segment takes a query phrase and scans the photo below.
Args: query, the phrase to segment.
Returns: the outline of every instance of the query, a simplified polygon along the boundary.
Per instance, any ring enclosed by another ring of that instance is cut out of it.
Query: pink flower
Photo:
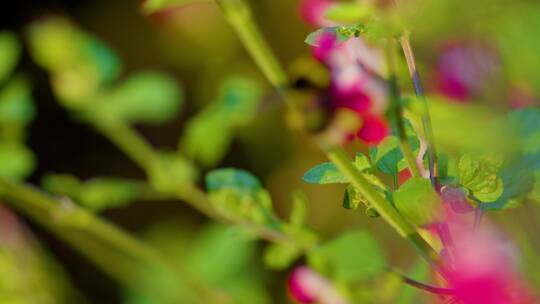
[[[314,57],[323,63],[328,68],[331,75],[331,82],[329,90],[330,106],[333,109],[345,108],[356,112],[363,123],[356,136],[368,144],[376,144],[386,137],[389,133],[388,125],[383,117],[388,102],[387,93],[387,85],[381,76],[384,68],[383,54],[379,49],[369,46],[362,38],[351,38],[346,41],[338,41],[334,33],[330,32],[325,32],[318,37],[313,50]]]
[[[456,303],[465,304],[531,304],[536,302],[517,270],[517,252],[515,248],[508,240],[504,239],[490,223],[484,221],[483,225],[476,227],[474,213],[455,213],[453,204],[467,204],[460,189],[447,187],[442,189],[442,197],[445,202],[446,221],[437,224],[437,231],[444,245],[444,249],[441,255],[443,262],[442,266],[446,273],[448,288],[452,289]]]
[[[377,144],[383,140],[389,133],[389,128],[387,122],[382,118],[377,116],[365,115],[363,117],[363,121],[362,126],[358,132],[357,135],[360,139],[369,144]]]
[[[450,287],[454,290],[456,298],[464,304],[518,304],[533,303],[533,299],[515,268],[516,253],[514,248],[509,242],[504,240],[489,227],[478,231],[470,231],[466,233],[453,233],[452,261],[447,261],[450,267],[448,280]]]
[[[327,279],[305,266],[300,266],[293,270],[288,281],[288,287],[291,297],[296,301],[300,303],[339,304],[346,304],[348,303],[339,293],[335,288]]]
[[[308,23],[314,26],[319,27],[328,27],[336,25],[335,23],[325,18],[325,14],[328,9],[336,2],[332,0],[303,0],[300,5],[299,10],[300,16]]]
[[[478,42],[470,41],[451,41],[442,45],[442,52],[438,60],[436,70],[436,76],[437,82],[436,87],[439,92],[455,101],[464,102],[483,93],[486,88],[500,73],[500,61],[496,52],[491,48]]]

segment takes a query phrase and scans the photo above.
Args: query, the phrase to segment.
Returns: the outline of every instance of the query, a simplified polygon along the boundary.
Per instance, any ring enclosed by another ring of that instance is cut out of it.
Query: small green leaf
[[[398,137],[392,136],[388,136],[377,146],[370,149],[370,156],[373,163],[379,170],[393,177],[396,177],[398,173],[406,167],[406,162],[400,149]],[[409,136],[408,140],[413,150],[417,149],[419,145],[418,139],[414,136]]]
[[[503,182],[498,172],[502,164],[502,158],[491,155],[478,156],[471,154],[467,154],[462,156],[459,162],[459,180],[461,185],[469,190],[474,197],[480,201],[485,203],[494,202],[502,195],[504,188]]]
[[[22,144],[17,142],[0,142],[0,176],[11,179],[18,180],[22,180],[31,174],[35,167],[35,159],[32,151]]]
[[[157,155],[157,159],[153,162],[153,166],[149,172],[151,184],[159,191],[166,193],[177,193],[179,187],[197,180],[199,178],[199,174],[196,168],[188,161],[183,157],[173,152],[162,151]]]
[[[106,101],[105,110],[111,112],[117,117],[129,122],[138,122],[155,124],[167,122],[176,117],[181,108],[183,96],[182,91],[175,81],[171,77],[159,72],[142,72],[131,76],[123,83],[114,90],[109,100]]]
[[[204,167],[211,167],[221,160],[228,150],[232,142],[236,128],[248,125],[254,119],[261,95],[261,91],[258,83],[241,77],[231,77],[223,82],[218,99],[188,121],[184,135],[179,145],[180,150],[194,159]]]
[[[323,184],[344,183],[348,183],[349,181],[346,176],[343,175],[333,163],[329,162],[325,162],[314,167],[310,169],[304,174],[303,179],[305,182],[315,184]]]
[[[345,192],[343,200],[343,208],[351,210],[357,209],[360,204],[361,203],[365,203],[365,200],[357,190],[352,186],[348,186]]]
[[[259,180],[249,172],[243,170],[231,168],[225,168],[211,171],[207,174],[205,179],[206,187],[209,192],[217,191],[223,189],[231,189],[249,193],[250,192],[261,189],[261,184]]]
[[[285,243],[272,243],[265,248],[263,258],[266,265],[270,268],[276,270],[282,270],[287,268],[302,254],[298,247],[291,244]]]
[[[0,31],[0,84],[4,82],[9,76],[13,71],[17,64],[20,55],[21,49],[16,37],[13,33],[6,31]]]
[[[405,219],[414,224],[419,226],[423,226],[437,221],[441,218],[442,214],[440,198],[432,187],[430,180],[422,178],[413,178],[410,179],[397,190],[393,194],[393,198],[395,206]]]
[[[0,92],[0,124],[14,126],[23,126],[31,121],[35,115],[35,110],[31,95],[31,89],[29,84],[24,77],[13,77]]]
[[[356,3],[337,3],[331,6],[325,13],[325,17],[333,21],[344,23],[354,23],[359,22],[368,17],[373,13],[373,7],[367,2],[360,3],[354,2]]]
[[[318,46],[318,42],[321,36],[327,33],[331,34],[336,36],[338,40],[342,42],[352,38],[358,37],[366,32],[366,28],[364,24],[357,24],[353,25],[344,25],[336,27],[332,27],[322,28],[308,34],[303,42],[311,46]]]
[[[291,226],[296,227],[301,227],[305,223],[307,215],[309,202],[308,198],[304,192],[298,190],[293,192],[292,196],[293,200],[293,207],[290,216],[289,222]]]
[[[313,184],[323,184],[346,183],[350,183],[346,176],[344,176],[334,164],[330,162],[325,162],[314,167],[310,169],[304,174],[303,179],[305,182]],[[353,165],[373,184],[384,188],[384,184],[375,176],[367,172],[371,167],[369,160],[365,155],[361,153],[357,153],[354,160]]]
[[[385,271],[386,264],[384,254],[378,243],[367,231],[361,230],[356,230],[343,233],[337,238],[321,245],[308,253],[308,264],[317,271],[339,281],[350,283],[356,283],[363,280],[369,279]]]

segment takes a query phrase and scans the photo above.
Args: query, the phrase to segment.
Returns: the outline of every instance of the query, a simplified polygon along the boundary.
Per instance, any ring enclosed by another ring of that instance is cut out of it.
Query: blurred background
[[[25,33],[28,24],[50,15],[65,16],[86,31],[102,40],[114,50],[122,62],[122,76],[145,70],[156,70],[168,73],[182,87],[184,96],[183,108],[179,117],[160,125],[137,124],[136,128],[154,146],[175,149],[188,119],[216,99],[224,82],[232,76],[248,79],[261,90],[261,106],[255,119],[237,129],[227,153],[208,167],[233,167],[245,169],[259,178],[270,192],[278,215],[287,217],[291,209],[290,194],[297,189],[305,190],[311,202],[308,223],[324,238],[332,237],[351,227],[363,227],[375,232],[393,266],[407,268],[415,263],[413,250],[383,222],[341,207],[344,187],[338,185],[316,186],[302,182],[303,173],[315,164],[325,161],[324,156],[308,138],[290,131],[283,102],[270,86],[249,57],[215,4],[202,2],[151,14],[144,14],[138,1],[79,0],[75,1],[30,0],[12,2],[0,11],[0,29],[13,31],[23,43],[22,55],[16,69],[31,79],[32,94],[37,110],[37,116],[29,126],[27,144],[35,152],[36,166],[28,181],[39,185],[46,173],[69,173],[83,180],[98,176],[110,176],[133,179],[144,179],[144,172],[105,138],[88,126],[78,122],[57,102],[47,73],[30,58]],[[515,12],[502,13],[508,2],[502,1],[456,2],[454,14],[437,7],[423,18],[410,17],[418,22],[413,39],[428,89],[438,90],[436,67],[441,54],[455,43],[474,40],[483,33],[493,33],[494,23],[515,25],[514,29],[506,28],[515,45],[525,41],[519,63],[504,67],[522,94],[525,105],[537,105],[536,93],[540,91],[540,75],[528,71],[515,78],[513,71],[523,66],[540,66],[536,57],[529,53],[539,49],[539,10],[534,1],[524,2],[531,5],[530,16],[521,24],[505,23]],[[189,233],[217,233],[207,229],[208,219],[187,205],[176,201],[161,200],[154,202],[136,202],[123,207],[104,210],[101,215],[127,230],[158,242],[161,234],[178,239],[189,239]],[[250,0],[256,21],[280,60],[287,68],[293,80],[300,87],[309,73],[298,68],[299,63],[311,56],[310,46],[304,43],[305,36],[314,29],[300,19],[298,11],[299,2],[291,0]],[[91,303],[119,303],[130,297],[116,283],[72,249],[33,223],[21,216],[23,230],[57,261],[53,266],[59,268],[75,290]],[[242,253],[231,251],[232,258],[247,259],[261,270],[257,275],[270,296],[270,303],[285,303],[286,293],[285,282],[287,271],[275,272],[266,270],[261,261],[262,245],[257,243]],[[525,230],[536,231],[537,205],[528,205],[522,209],[510,211],[510,217],[528,224]],[[502,93],[495,98],[485,97],[489,104],[501,111],[510,110],[506,89],[498,88]],[[0,224],[14,223],[15,219],[5,214]],[[515,35],[526,27],[530,32],[521,37]],[[412,91],[407,80],[401,82],[407,92]],[[363,145],[356,143],[350,149],[366,150]],[[168,303],[158,301],[134,301],[130,303]],[[515,50],[509,50],[503,55],[514,54]],[[218,255],[209,258],[216,259],[225,257]]]

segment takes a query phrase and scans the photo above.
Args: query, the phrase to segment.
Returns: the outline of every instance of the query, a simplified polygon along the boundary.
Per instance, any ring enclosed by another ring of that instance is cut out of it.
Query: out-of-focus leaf
[[[18,61],[21,52],[19,43],[16,37],[13,33],[6,31],[1,31],[0,34],[0,84],[4,82],[9,76],[13,71]]]
[[[188,121],[185,132],[179,145],[179,149],[196,160],[204,167],[211,167],[224,157],[232,142],[236,128],[248,125],[254,119],[261,95],[261,91],[257,83],[240,77],[234,77],[225,81],[222,85],[219,96],[217,101],[208,106],[194,117]]]
[[[344,183],[348,183],[349,181],[347,177],[342,174],[339,170],[333,163],[329,162],[325,162],[314,167],[310,169],[304,174],[303,179],[305,182],[315,184],[323,184]]]
[[[363,24],[355,24],[353,25],[344,25],[336,27],[329,27],[320,29],[315,31],[308,34],[304,41],[307,44],[311,46],[318,46],[318,42],[321,36],[325,34],[332,34],[336,36],[339,41],[345,41],[349,39],[358,37],[366,31],[366,26]]]
[[[209,2],[206,0],[143,0],[141,7],[142,11],[146,14],[150,14],[176,7],[183,5],[196,3],[200,3]]]
[[[343,200],[343,208],[348,209],[357,209],[360,204],[362,203],[366,203],[366,202],[364,198],[352,185],[348,186],[345,192]]]
[[[528,154],[529,153],[534,153],[540,150],[540,109],[536,107],[515,110],[508,114],[506,118],[513,134],[512,135],[512,139],[518,139],[518,146],[522,153]]]
[[[265,263],[269,268],[277,270],[282,270],[287,268],[302,254],[298,247],[291,244],[285,243],[273,243],[268,245],[265,249],[263,258]]]
[[[186,270],[192,280],[208,285],[230,297],[232,303],[246,304],[257,303],[267,304],[271,302],[267,291],[264,286],[257,257],[257,250],[255,242],[232,232],[230,228],[222,225],[210,225],[195,233],[192,228],[179,226],[177,222],[174,224],[155,226],[149,240],[155,247],[173,257],[180,267]],[[169,276],[167,272],[161,272],[154,269],[143,269],[138,277],[139,287],[126,293],[126,302],[130,304],[139,304],[162,303],[166,304],[183,303],[198,303],[201,299],[200,289],[191,288],[190,284],[170,284],[176,281]]]
[[[398,190],[393,193],[393,198],[395,206],[405,219],[414,224],[419,226],[423,226],[435,222],[441,218],[442,214],[441,203],[439,197],[433,188],[429,179],[413,177],[403,184]]]
[[[157,159],[153,162],[153,166],[149,172],[151,185],[156,188],[156,190],[166,193],[176,193],[179,187],[197,180],[199,177],[199,172],[192,164],[183,157],[174,152],[162,151],[157,155]]]
[[[368,17],[373,13],[373,9],[372,5],[368,2],[363,2],[361,3],[337,3],[333,5],[327,10],[326,9],[325,17],[330,20],[343,23],[354,23],[359,22]]]
[[[121,69],[120,61],[114,52],[98,39],[82,31],[65,18],[56,17],[42,19],[33,23],[28,27],[27,34],[31,56],[36,62],[51,73],[52,84],[55,94],[59,97],[60,101],[71,107],[81,107],[92,101],[94,96],[103,85],[111,82],[117,78]]]
[[[305,182],[313,184],[324,184],[345,183],[349,183],[348,178],[340,172],[338,168],[332,162],[325,162],[310,169],[304,174],[303,179]],[[368,172],[367,172],[371,167],[369,160],[366,156],[361,153],[357,153],[353,164],[363,175],[369,181],[373,184],[381,188],[385,188],[384,184],[374,175]]]
[[[216,191],[223,189],[227,189],[238,190],[241,192],[248,192],[248,193],[261,188],[259,180],[250,173],[246,171],[232,168],[226,168],[212,171],[206,175],[205,181],[207,189],[211,192]]]
[[[528,193],[528,198],[537,202],[540,202],[540,171],[537,171],[534,177],[534,182],[533,187],[529,194]]]
[[[262,188],[260,183],[257,178],[245,171],[231,168],[214,170],[208,173],[205,179],[210,198],[217,208],[232,218],[237,218],[260,224],[266,225],[270,229],[281,229],[281,223],[277,218],[273,212],[272,201],[268,192]]]
[[[373,163],[378,169],[385,173],[394,177],[396,177],[399,171],[403,170],[407,165],[405,161],[399,145],[399,139],[394,136],[387,136],[380,144],[375,147],[370,148],[370,156]],[[419,144],[417,137],[410,136],[408,139],[412,149],[415,150],[418,148]]]
[[[505,141],[508,137],[508,125],[499,122],[499,116],[493,109],[472,103],[466,104],[451,102],[439,96],[428,96],[429,108],[434,134],[439,148],[444,151],[465,153],[469,151],[491,151],[496,150],[501,152],[507,149]],[[410,99],[407,105],[408,110],[406,115],[418,133],[423,134],[423,129],[421,119],[422,107],[422,101],[415,99]]]
[[[305,223],[308,211],[309,202],[308,198],[304,192],[298,190],[298,191],[293,192],[292,198],[293,206],[292,210],[290,214],[290,218],[289,222],[291,226],[296,227],[301,227]]]
[[[31,97],[31,89],[29,84],[23,77],[16,77],[11,80],[8,83],[0,92],[0,124],[4,125],[19,126],[23,126],[32,120],[35,114],[35,109]]]
[[[344,232],[339,237],[321,245],[312,250],[308,254],[308,262],[311,267],[317,271],[339,281],[350,283],[354,283],[371,278],[379,274],[385,270],[386,264],[384,254],[378,243],[367,231],[359,230]]]
[[[173,79],[167,75],[159,72],[142,72],[131,76],[111,92],[110,100],[105,100],[105,110],[110,112],[115,116],[128,122],[136,122],[156,124],[166,122],[176,117],[181,108],[183,96],[182,91]]]
[[[502,159],[499,157],[487,155],[481,157],[470,154],[463,155],[459,162],[459,180],[461,185],[469,190],[475,198],[484,203],[494,202],[500,197],[504,190],[503,182],[498,173],[502,163]]]
[[[104,177],[98,177],[82,182],[73,176],[65,174],[48,174],[42,181],[43,188],[56,195],[70,197],[77,203],[93,211],[100,211],[105,209],[122,207],[138,199],[143,200],[149,198],[150,194],[154,194],[147,184],[138,181]]]
[[[28,229],[8,210],[0,205],[0,222],[2,226],[0,230],[0,299],[3,304],[28,304],[33,303],[46,304],[69,303],[86,303],[74,289],[61,265],[28,233]]]
[[[0,143],[0,176],[11,179],[20,180],[31,174],[35,166],[35,159],[32,151],[22,144],[17,142],[8,142],[4,141]]]

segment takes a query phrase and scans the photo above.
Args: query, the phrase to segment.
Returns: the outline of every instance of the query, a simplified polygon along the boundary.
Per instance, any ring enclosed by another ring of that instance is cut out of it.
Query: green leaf
[[[509,113],[506,118],[511,129],[512,133],[512,139],[518,139],[518,144],[516,145],[520,148],[521,152],[526,154],[530,153],[534,153],[540,150],[540,109],[536,107],[522,109],[516,110]]]
[[[362,203],[366,204],[365,198],[358,192],[354,186],[349,185],[345,191],[345,192],[343,200],[343,208],[352,210],[357,209],[360,204]]]
[[[303,179],[305,182],[313,184],[323,184],[346,183],[350,183],[346,176],[344,176],[334,164],[330,162],[325,162],[310,169],[304,174]],[[353,164],[364,176],[367,179],[373,184],[381,188],[385,188],[384,184],[374,175],[367,172],[371,167],[369,160],[363,153],[357,153]]]
[[[4,142],[0,142],[0,176],[11,179],[18,180],[22,180],[31,174],[35,167],[35,159],[32,151],[22,144],[17,142]]]
[[[325,13],[325,17],[330,20],[342,23],[354,23],[359,22],[368,17],[373,13],[373,6],[366,2],[360,3],[354,3],[337,3],[331,6]]]
[[[31,89],[27,80],[22,77],[15,77],[9,81],[0,93],[0,125],[19,126],[23,126],[31,121],[35,115],[35,110],[31,95]]]
[[[145,14],[151,14],[156,13],[160,11],[165,10],[183,5],[201,3],[208,2],[205,0],[144,0],[141,5],[142,9]]]
[[[335,35],[339,41],[345,41],[351,38],[358,37],[366,32],[366,28],[364,24],[357,24],[353,25],[344,25],[336,27],[332,27],[322,28],[308,34],[303,42],[311,46],[318,46],[318,42],[320,38],[323,34],[328,33]]]
[[[276,270],[283,270],[289,267],[301,254],[301,252],[298,247],[288,243],[271,243],[265,248],[263,258],[266,265],[270,268]]]
[[[393,193],[393,199],[395,206],[405,219],[418,226],[423,226],[437,221],[441,218],[442,214],[440,198],[432,187],[430,180],[423,178],[413,177],[403,184],[398,190]]]
[[[248,193],[261,189],[261,184],[259,180],[249,172],[242,170],[231,168],[225,168],[211,171],[207,174],[205,179],[206,187],[210,193],[212,192],[224,189],[228,189],[237,190]]]
[[[344,176],[334,164],[330,162],[325,162],[314,167],[310,169],[304,174],[303,179],[305,182],[313,184],[323,184],[346,183],[350,183],[346,176]]]
[[[462,156],[459,162],[459,180],[461,185],[469,190],[475,198],[482,202],[487,203],[496,201],[502,194],[504,190],[504,185],[502,180],[498,173],[502,163],[502,159],[493,155],[488,155],[480,156],[471,154],[467,154]]]
[[[387,174],[396,177],[398,173],[406,167],[406,163],[400,149],[399,140],[396,136],[387,136],[380,144],[375,147],[370,148],[370,156],[373,163],[378,169]],[[419,145],[418,139],[414,136],[410,136],[408,139],[413,151],[417,149]]]
[[[0,84],[4,82],[14,70],[18,62],[19,57],[21,52],[21,49],[16,37],[13,33],[6,31],[0,31]]]
[[[100,83],[111,83],[119,77],[122,69],[122,64],[117,54],[102,41],[88,34],[85,36],[85,40],[81,47],[83,54],[87,61],[95,66],[99,74]]]
[[[304,192],[298,190],[293,192],[292,196],[293,206],[290,216],[289,222],[291,226],[296,227],[301,227],[305,223],[308,211],[308,206],[309,202],[308,198]]]
[[[361,230],[354,230],[343,233],[338,237],[315,248],[308,253],[308,264],[317,271],[338,281],[350,283],[356,283],[360,281],[369,279],[385,271],[386,264],[384,254],[378,243],[367,231]]]
[[[171,120],[175,118],[181,109],[183,96],[182,91],[175,81],[169,76],[159,72],[142,72],[131,76],[114,90],[109,100],[106,101],[105,110],[110,112],[117,117],[128,122],[137,122],[155,124],[163,123]]]
[[[236,128],[248,125],[255,117],[261,94],[260,86],[255,82],[239,77],[231,77],[223,82],[218,99],[188,121],[185,131],[179,146],[181,151],[193,158],[204,167],[212,167],[221,160],[228,150],[232,142]]]
[[[528,198],[537,202],[540,202],[540,170],[535,173],[534,180],[533,188],[532,189],[528,195]]]
[[[195,181],[199,178],[199,171],[188,161],[184,157],[173,152],[162,151],[157,155],[157,159],[153,162],[153,166],[149,172],[151,185],[159,191],[166,193],[177,193],[178,188]]]

